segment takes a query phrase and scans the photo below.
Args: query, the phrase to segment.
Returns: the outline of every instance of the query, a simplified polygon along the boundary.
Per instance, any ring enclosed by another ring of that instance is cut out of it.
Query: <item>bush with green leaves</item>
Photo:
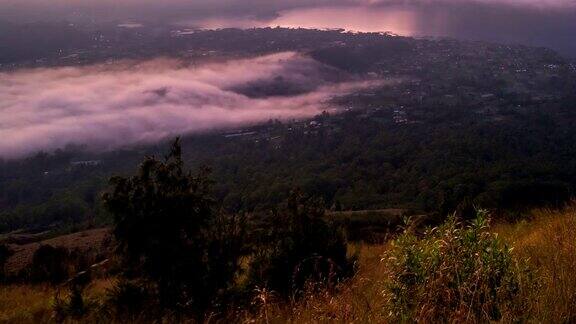
[[[497,235],[488,231],[487,212],[478,210],[476,219],[468,225],[461,224],[452,216],[444,224],[428,231],[421,237],[407,231],[393,242],[393,246],[385,260],[390,273],[390,281],[386,292],[390,299],[390,314],[393,321],[438,322],[486,322],[500,319],[503,311],[508,307],[512,307],[519,293],[521,279],[524,272],[511,255],[511,249],[499,239]]]
[[[331,285],[353,273],[354,263],[352,259],[347,257],[347,242],[341,229],[328,222],[325,217],[325,209],[321,201],[304,197],[301,193],[293,192],[283,206],[273,212],[268,219],[268,224],[264,226],[260,240],[255,246],[255,253],[251,265],[249,277],[251,285],[261,288],[266,288],[284,296],[296,294],[309,282],[327,284]]]
[[[162,161],[152,157],[146,158],[140,167],[137,175],[130,177],[116,177],[111,180],[112,190],[103,196],[107,208],[114,217],[115,225],[114,232],[118,245],[118,251],[122,257],[125,278],[144,278],[154,285],[156,297],[162,307],[187,310],[200,314],[208,307],[221,291],[225,291],[231,285],[238,270],[243,247],[242,241],[242,223],[235,217],[228,217],[216,209],[214,201],[210,196],[211,183],[204,172],[196,175],[184,169],[179,139],[173,143],[170,154]]]

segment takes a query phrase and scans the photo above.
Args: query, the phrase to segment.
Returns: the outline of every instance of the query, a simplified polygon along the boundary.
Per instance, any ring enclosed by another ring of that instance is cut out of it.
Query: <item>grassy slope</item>
[[[526,314],[526,318],[536,322],[574,322],[576,318],[576,277],[573,272],[576,267],[576,204],[560,212],[543,210],[533,211],[533,220],[520,222],[516,224],[496,224],[492,229],[514,246],[514,254],[520,258],[528,258],[529,267],[532,269],[534,281],[523,292],[527,301],[523,308]],[[380,261],[388,245],[371,245],[359,244],[351,246],[351,251],[360,252],[358,275],[341,286],[338,292],[311,293],[307,298],[298,302],[288,303],[276,303],[272,294],[263,291],[255,301],[262,306],[257,314],[248,314],[242,311],[230,314],[230,318],[236,321],[240,318],[245,321],[278,323],[283,322],[347,322],[373,323],[387,321],[386,306],[387,300],[383,292],[386,281],[386,264]],[[50,318],[50,305],[55,293],[55,289],[45,286],[14,285],[0,288],[0,322],[21,323],[41,322]],[[95,298],[104,294],[106,287],[110,286],[110,280],[100,280],[89,286],[89,296]],[[503,322],[511,322],[515,320],[504,314]]]
[[[533,212],[533,220],[520,222],[516,224],[496,224],[492,229],[514,247],[515,257],[526,259],[532,272],[533,282],[525,283],[522,293],[527,303],[522,306],[527,320],[531,322],[558,323],[566,323],[576,321],[576,233],[576,204],[561,211],[538,210]],[[305,301],[286,305],[273,304],[256,316],[257,321],[266,322],[266,317],[273,322],[363,322],[387,322],[386,306],[387,300],[383,293],[386,282],[386,269],[381,257],[388,248],[384,245],[371,246],[361,245],[360,270],[356,277],[342,286],[341,292],[334,294],[311,295]],[[514,322],[518,319],[504,313],[503,322]]]
[[[110,228],[97,228],[60,236],[53,238],[20,245],[14,244],[9,245],[15,253],[8,261],[6,265],[6,271],[11,274],[15,274],[30,265],[35,251],[42,245],[50,245],[56,247],[63,247],[72,251],[75,250],[85,254],[98,254],[105,249],[105,242],[109,240],[110,232]]]
[[[57,294],[64,298],[68,291],[64,288],[53,287],[45,284],[32,286],[28,285],[15,284],[8,286],[0,286],[0,323],[42,323],[53,322],[53,318],[52,305]],[[86,300],[98,300],[104,297],[107,291],[114,283],[114,279],[99,279],[91,283],[87,289]]]
[[[539,322],[548,323],[571,323],[576,321],[576,204],[560,212],[555,212],[547,210],[540,210],[533,212],[534,219],[528,222],[522,222],[512,225],[503,225],[495,226],[495,231],[501,235],[515,247],[514,253],[518,256],[529,259],[529,263],[534,272],[535,287],[531,291],[525,292],[528,296],[525,308],[528,313]]]

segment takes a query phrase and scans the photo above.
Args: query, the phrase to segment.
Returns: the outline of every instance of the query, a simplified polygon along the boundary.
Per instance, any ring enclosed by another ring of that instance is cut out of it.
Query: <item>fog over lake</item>
[[[467,40],[475,40],[549,47],[568,57],[576,57],[576,10],[570,8],[562,10],[556,9],[528,8],[513,6],[483,5],[478,4],[458,5],[453,4],[433,5],[396,5],[372,7],[358,6],[345,6],[310,8],[280,11],[277,16],[270,19],[251,20],[247,19],[214,17],[203,20],[192,20],[183,22],[200,27],[211,28],[237,27],[241,28],[274,26],[289,27],[322,28],[340,28],[352,31],[369,32],[390,32],[399,35],[421,37],[427,36],[440,37],[448,37]]]

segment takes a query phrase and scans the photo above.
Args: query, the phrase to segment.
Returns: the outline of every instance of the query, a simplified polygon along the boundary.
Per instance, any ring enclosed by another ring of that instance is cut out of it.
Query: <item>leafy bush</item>
[[[126,278],[144,278],[154,285],[160,305],[170,308],[186,309],[200,313],[207,308],[220,291],[227,289],[233,280],[238,268],[242,249],[242,238],[241,223],[232,218],[221,215],[214,207],[214,202],[209,195],[211,183],[203,173],[196,176],[184,170],[184,164],[181,155],[180,142],[176,139],[170,153],[163,162],[151,157],[143,162],[137,175],[129,178],[118,177],[112,178],[113,189],[103,197],[107,207],[115,219],[114,233],[119,245],[118,249],[124,260]]]
[[[264,234],[256,246],[256,250],[249,274],[250,282],[253,286],[264,287],[285,296],[291,293],[298,293],[307,282],[311,282],[333,284],[342,278],[352,274],[353,270],[353,261],[347,257],[347,242],[341,230],[325,220],[325,210],[321,202],[307,198],[298,193],[292,193],[283,207],[273,213],[270,218]]]
[[[511,250],[495,235],[487,231],[486,211],[478,211],[476,219],[467,226],[457,222],[453,216],[441,226],[427,231],[421,239],[407,232],[394,241],[393,247],[386,259],[391,279],[387,292],[390,299],[390,313],[394,320],[404,321],[411,320],[418,322],[485,322],[500,319],[503,310],[512,304],[518,293],[521,273],[511,255]]]

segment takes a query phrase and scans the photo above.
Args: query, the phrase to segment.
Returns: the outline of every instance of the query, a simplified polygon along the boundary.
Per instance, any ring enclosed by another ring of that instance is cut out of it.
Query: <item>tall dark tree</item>
[[[197,175],[185,170],[181,154],[181,147],[178,138],[172,145],[170,153],[162,161],[152,157],[146,158],[139,168],[138,174],[132,177],[115,177],[111,180],[112,190],[104,195],[105,204],[114,217],[115,224],[114,233],[118,243],[118,249],[125,262],[125,276],[130,277],[144,277],[155,285],[162,306],[181,308],[189,308],[200,311],[207,307],[219,290],[227,288],[233,279],[237,269],[242,245],[239,241],[242,235],[238,229],[238,223],[229,218],[219,214],[209,194],[211,184],[204,171]]]

